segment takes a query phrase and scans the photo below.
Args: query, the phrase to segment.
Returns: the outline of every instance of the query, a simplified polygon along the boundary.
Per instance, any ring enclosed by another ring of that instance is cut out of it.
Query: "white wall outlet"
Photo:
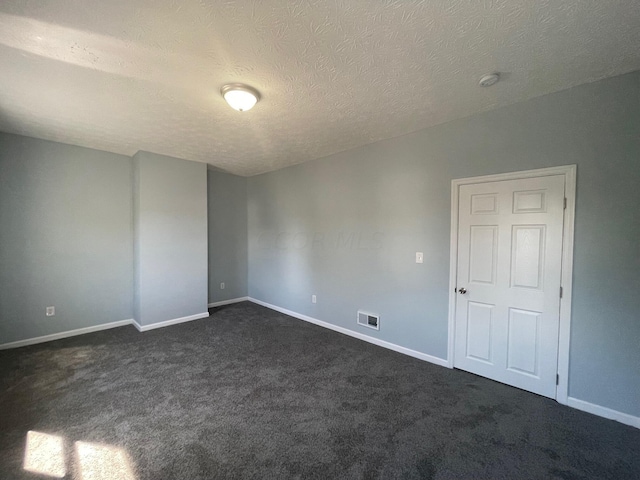
[[[317,299],[316,295],[312,295],[311,298],[312,303],[315,304],[317,303]]]
[[[226,283],[222,282],[220,284],[220,289],[223,290],[225,289],[225,284]]]
[[[424,260],[424,257],[423,252],[416,252],[416,263],[422,264]]]
[[[55,316],[55,306],[48,306],[50,307],[46,307],[46,311],[45,312],[46,316]]]

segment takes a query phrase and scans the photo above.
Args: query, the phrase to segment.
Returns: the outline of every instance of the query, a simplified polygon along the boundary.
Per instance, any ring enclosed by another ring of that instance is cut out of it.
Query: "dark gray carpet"
[[[521,479],[640,479],[640,430],[562,406],[553,401],[456,370],[448,370],[317,327],[246,302],[213,310],[210,318],[140,334],[131,326],[0,353],[0,479],[49,478],[23,471],[26,431],[42,432],[64,438],[67,478],[80,478],[81,465],[75,442],[89,442],[121,448],[128,455],[136,480],[246,478]],[[97,471],[114,480],[118,477],[92,456],[84,462],[98,461]]]

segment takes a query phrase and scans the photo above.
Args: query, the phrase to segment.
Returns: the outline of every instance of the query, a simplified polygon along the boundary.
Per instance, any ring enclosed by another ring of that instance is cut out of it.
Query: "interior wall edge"
[[[259,300],[255,298],[249,297],[249,301],[256,304],[284,314],[313,324],[324,328],[356,338],[381,347],[447,368],[451,368],[446,360],[400,346],[384,341],[311,317]],[[640,429],[640,418],[632,415],[572,397],[568,397],[567,406],[573,408],[601,417],[631,426]]]
[[[640,429],[640,417],[615,410],[599,405],[595,404],[569,396],[567,400],[567,406],[605,418],[612,420]]]
[[[364,334],[342,327],[305,315],[260,300],[249,296],[249,301],[256,304],[298,319],[356,338],[381,347],[441,366],[449,368],[447,360],[408,348]]]
[[[133,323],[138,331],[143,332],[187,322],[209,317],[208,311],[192,315],[186,316],[146,325],[142,325],[134,320]]]
[[[240,297],[214,302],[208,304],[208,308],[212,308],[238,303],[249,300],[249,296],[243,296],[245,297]]]
[[[36,337],[0,344],[0,350],[10,349],[33,345],[90,333],[130,325],[134,325],[135,321],[134,319],[127,319],[118,321],[87,327]]]

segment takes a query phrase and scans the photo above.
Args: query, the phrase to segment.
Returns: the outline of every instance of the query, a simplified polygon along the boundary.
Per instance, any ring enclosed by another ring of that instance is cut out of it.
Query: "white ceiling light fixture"
[[[500,76],[499,73],[493,73],[485,75],[480,79],[479,84],[482,87],[489,87],[494,85],[500,80]]]
[[[247,85],[238,83],[224,85],[221,90],[221,93],[223,97],[232,108],[241,112],[247,111],[254,107],[256,103],[260,100],[260,95],[257,90]]]

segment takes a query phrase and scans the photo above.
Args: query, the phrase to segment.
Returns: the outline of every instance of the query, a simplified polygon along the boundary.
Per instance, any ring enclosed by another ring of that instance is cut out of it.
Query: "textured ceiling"
[[[0,130],[131,155],[140,149],[208,163],[235,174],[250,175],[272,170],[602,78],[640,69],[640,1],[636,0],[404,0],[262,1],[122,0],[3,0],[0,6]],[[228,107],[218,92],[222,84],[244,81],[261,91],[262,100],[251,112],[239,113]],[[505,80],[487,90],[476,86],[481,74],[501,71]]]

